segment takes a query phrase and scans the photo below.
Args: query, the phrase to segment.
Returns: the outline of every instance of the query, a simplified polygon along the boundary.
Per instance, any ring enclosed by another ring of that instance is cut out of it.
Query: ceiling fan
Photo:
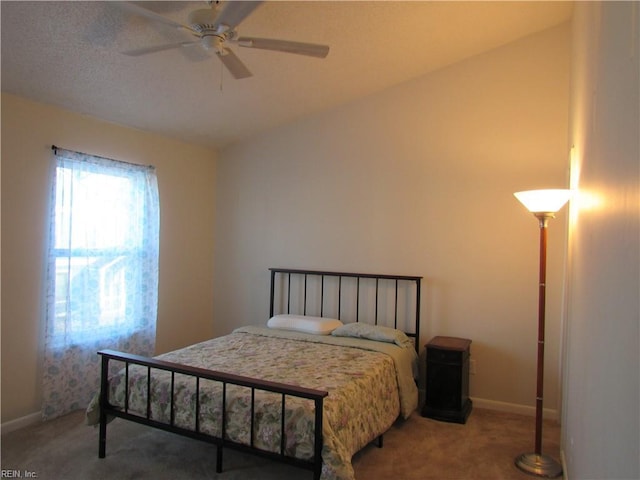
[[[230,42],[242,47],[284,52],[321,58],[325,58],[329,52],[329,47],[325,45],[264,38],[238,36],[237,29],[238,25],[258,7],[263,1],[225,1],[222,5],[217,1],[208,1],[210,8],[199,9],[190,12],[187,19],[188,25],[183,25],[156,13],[133,2],[115,2],[122,8],[153,21],[186,31],[198,39],[196,40],[139,48],[120,52],[130,56],[138,56],[156,52],[200,45],[205,49],[214,51],[222,63],[235,79],[251,77],[252,73],[226,44]]]

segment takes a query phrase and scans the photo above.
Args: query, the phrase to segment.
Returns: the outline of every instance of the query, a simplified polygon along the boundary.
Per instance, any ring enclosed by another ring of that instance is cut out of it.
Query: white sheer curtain
[[[109,348],[142,355],[152,355],[155,347],[155,330],[157,311],[159,225],[159,202],[155,169],[55,148],[55,167],[52,172],[50,207],[50,231],[47,257],[45,343],[43,381],[43,418],[48,419],[87,406],[99,386],[99,359],[96,353],[99,349]]]

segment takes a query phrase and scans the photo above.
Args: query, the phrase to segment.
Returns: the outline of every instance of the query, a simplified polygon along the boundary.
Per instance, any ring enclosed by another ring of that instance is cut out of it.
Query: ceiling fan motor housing
[[[233,38],[235,32],[227,26],[216,22],[217,12],[212,9],[199,9],[189,13],[188,20],[191,27],[194,31],[198,32],[201,39],[201,43],[204,48],[208,50],[214,49],[221,54],[224,50],[223,43],[227,40]]]
[[[188,22],[194,30],[205,29],[211,29],[215,30],[217,28],[217,24],[215,22],[216,16],[216,12],[212,9],[199,9],[190,12],[188,16]]]

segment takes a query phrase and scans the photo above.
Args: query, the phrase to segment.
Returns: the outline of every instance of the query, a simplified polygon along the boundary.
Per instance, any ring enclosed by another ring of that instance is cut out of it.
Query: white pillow
[[[337,319],[309,316],[285,314],[280,314],[272,317],[266,325],[270,328],[298,331],[306,333],[321,335],[329,335],[335,329],[343,325],[341,321]]]
[[[334,330],[331,335],[339,337],[349,337],[360,338],[382,342],[393,343],[401,347],[410,348],[414,348],[414,343],[403,331],[388,327],[368,324],[360,322],[348,323]]]

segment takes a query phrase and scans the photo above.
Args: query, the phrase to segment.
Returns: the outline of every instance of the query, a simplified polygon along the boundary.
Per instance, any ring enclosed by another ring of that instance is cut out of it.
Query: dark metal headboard
[[[421,276],[396,275],[336,272],[280,268],[270,268],[271,276],[270,303],[269,318],[276,314],[276,299],[278,303],[277,313],[291,313],[304,315],[327,316],[350,322],[360,322],[388,326],[404,331],[408,336],[413,338],[416,350],[419,354]],[[351,298],[351,309],[347,308],[347,297],[355,292],[355,299]],[[350,281],[352,285],[345,285]]]

